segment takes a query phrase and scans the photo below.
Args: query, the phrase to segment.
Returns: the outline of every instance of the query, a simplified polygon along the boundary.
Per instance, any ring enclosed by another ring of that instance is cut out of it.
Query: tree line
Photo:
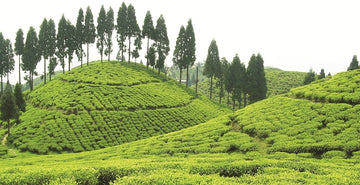
[[[164,62],[170,51],[166,25],[164,17],[161,14],[157,21],[155,27],[149,10],[144,20],[142,31],[137,22],[135,9],[130,3],[128,7],[124,1],[118,11],[117,19],[114,18],[114,10],[110,7],[107,12],[102,5],[97,20],[97,26],[95,27],[93,14],[89,6],[87,7],[85,15],[83,9],[79,9],[77,20],[74,26],[63,14],[56,29],[55,22],[51,19],[43,19],[38,35],[34,27],[30,27],[24,40],[24,31],[20,28],[16,34],[14,51],[12,50],[12,45],[9,39],[5,39],[0,31],[0,75],[2,83],[4,77],[14,70],[15,61],[14,58],[14,53],[19,56],[19,82],[21,85],[21,74],[20,68],[27,74],[24,78],[29,84],[32,91],[34,75],[37,75],[36,68],[38,63],[42,58],[44,61],[44,72],[43,76],[44,84],[46,84],[46,75],[48,72],[50,79],[54,72],[56,66],[60,63],[64,74],[65,70],[66,58],[69,69],[75,54],[83,67],[83,58],[87,56],[87,65],[89,65],[89,45],[94,44],[96,39],[96,46],[101,57],[101,63],[103,60],[103,55],[107,56],[110,62],[110,56],[113,51],[113,43],[112,39],[114,31],[116,31],[117,42],[120,48],[117,57],[118,60],[125,61],[124,53],[128,52],[128,63],[133,57],[135,60],[140,57],[139,52],[142,48],[142,40],[146,37],[147,41],[146,62],[147,67],[151,66],[159,71],[164,68]],[[83,45],[86,45],[87,53],[84,52]],[[1,86],[1,93],[3,93],[3,86]]]

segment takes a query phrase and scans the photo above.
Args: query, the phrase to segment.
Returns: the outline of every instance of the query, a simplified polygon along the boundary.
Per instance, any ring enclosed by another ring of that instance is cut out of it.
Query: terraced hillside
[[[28,104],[27,111],[21,117],[22,122],[13,128],[9,142],[23,151],[28,151],[45,154],[51,151],[60,152],[66,151],[79,152],[103,148],[171,132],[199,124],[215,117],[229,112],[229,110],[222,108],[203,97],[197,97],[194,92],[178,85],[175,81],[163,76],[158,76],[154,71],[147,71],[143,65],[129,64],[116,62],[98,63],[94,62],[88,67],[74,69],[43,86],[37,88],[27,95]]]
[[[106,184],[110,182],[114,184],[359,184],[360,158],[360,103],[355,100],[360,89],[360,70],[337,74],[332,78],[327,78],[303,87],[296,88],[289,93],[273,97],[253,104],[232,114],[221,116],[204,123],[178,131],[99,150],[72,154],[39,155],[22,153],[8,154],[3,157],[12,157],[16,159],[0,159],[0,184]]]

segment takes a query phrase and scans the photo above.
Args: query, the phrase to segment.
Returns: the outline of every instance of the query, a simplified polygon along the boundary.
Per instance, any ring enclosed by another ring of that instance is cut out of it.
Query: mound
[[[38,88],[27,95],[28,103],[27,112],[21,116],[22,123],[12,128],[12,135],[7,139],[21,150],[39,153],[47,153],[51,151],[61,152],[66,151],[78,152],[103,148],[178,130],[198,124],[230,111],[214,104],[202,97],[197,98],[196,94],[164,76],[159,76],[152,71],[148,71],[144,66],[114,62],[107,63],[92,63],[89,67],[77,68]]]

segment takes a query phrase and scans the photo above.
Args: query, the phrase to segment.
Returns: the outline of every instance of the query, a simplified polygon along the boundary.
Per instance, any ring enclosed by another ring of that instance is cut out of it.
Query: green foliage
[[[19,29],[16,34],[15,45],[15,46],[14,50],[16,55],[21,55],[23,54],[25,45],[24,44],[24,38],[23,34],[24,36],[22,29]]]
[[[108,57],[108,61],[110,61],[110,55],[112,52],[112,36],[115,25],[114,24],[114,13],[112,8],[110,7],[106,15],[106,19],[105,34],[105,42],[106,44],[105,55],[109,56]]]
[[[155,46],[156,46],[157,58],[155,66],[158,70],[158,74],[160,74],[160,72],[164,67],[165,60],[170,51],[169,42],[167,31],[167,29],[163,15],[159,15],[161,16],[158,18],[155,30],[155,35],[154,39],[156,43]]]
[[[177,38],[176,44],[173,55],[173,62],[175,66],[177,66],[180,71],[180,75],[181,73],[179,80],[181,83],[182,72],[183,68],[184,70],[186,66],[185,63],[185,58],[184,60],[185,54],[185,46],[186,42],[185,37],[185,27],[183,26],[181,26],[178,37]]]
[[[24,99],[23,93],[22,92],[22,88],[21,84],[17,83],[15,86],[14,92],[15,102],[19,110],[20,111],[25,112],[26,108],[26,103]]]
[[[63,69],[63,74],[65,71],[65,63],[64,59],[66,56],[66,46],[67,28],[67,23],[65,18],[64,15],[63,15],[58,24],[58,29],[56,47],[57,48],[56,55],[59,58],[60,62],[61,65]]]
[[[144,23],[142,29],[142,35],[143,37],[147,37],[147,52],[146,56],[150,55],[149,54],[149,43],[150,39],[154,40],[155,38],[155,30],[150,11],[147,11],[144,21]],[[148,68],[149,64],[149,60],[147,56],[147,61],[146,65]]]
[[[124,43],[126,39],[127,35],[127,29],[128,25],[127,18],[128,13],[126,12],[128,11],[127,8],[126,4],[123,2],[118,12],[116,29],[117,31],[117,39],[118,43],[121,53],[121,62],[123,58],[124,60],[124,54],[123,54],[126,48],[126,44]]]
[[[1,97],[0,102],[0,109],[1,115],[0,119],[5,122],[6,120],[8,129],[8,133],[10,136],[10,127],[11,127],[10,123],[10,119],[14,119],[17,117],[18,113],[18,109],[16,105],[15,98],[13,94],[12,88],[8,81],[4,92]]]
[[[84,33],[85,39],[84,37],[85,42],[87,45],[87,65],[89,65],[89,44],[91,44],[95,42],[96,35],[96,31],[93,18],[93,15],[89,6],[88,6],[86,11],[85,20],[84,29]]]
[[[304,79],[304,80],[303,84],[305,85],[309,84],[314,81],[316,80],[316,76],[315,72],[311,69],[310,70],[306,75]]]
[[[245,92],[250,95],[249,96],[250,103],[253,103],[266,98],[267,92],[267,85],[265,75],[264,66],[264,62],[262,57],[260,54],[256,54],[258,55],[253,54],[250,59],[247,70],[247,77],[248,81],[246,90]]]
[[[348,67],[347,71],[356,70],[354,69],[359,69],[359,64],[357,58],[357,57],[358,56],[354,55],[351,62],[349,67]]]
[[[83,57],[84,55],[82,45],[86,43],[85,36],[86,38],[85,32],[84,17],[84,13],[82,9],[83,8],[80,8],[78,14],[76,25],[76,41],[77,45],[76,50],[76,54],[78,58],[81,62],[81,67],[83,62]]]
[[[105,36],[105,31],[107,28],[107,18],[105,10],[103,4],[102,7],[101,7],[97,21],[97,41],[96,45],[101,56],[101,63],[103,60],[103,56],[105,41],[106,41]]]
[[[141,36],[141,31],[137,23],[135,9],[131,4],[127,7],[127,14],[126,18],[127,23],[126,36],[128,37],[129,43],[128,48],[129,46],[128,55],[129,53],[128,61],[130,64],[131,54],[131,38],[133,37],[137,37],[135,38],[141,39],[140,34]]]
[[[214,77],[218,76],[219,72],[220,68],[221,70],[221,65],[219,57],[219,53],[217,45],[215,40],[212,40],[212,41],[208,49],[208,53],[206,61],[204,67],[203,74],[210,78],[210,99],[212,99],[212,95],[213,79]]]

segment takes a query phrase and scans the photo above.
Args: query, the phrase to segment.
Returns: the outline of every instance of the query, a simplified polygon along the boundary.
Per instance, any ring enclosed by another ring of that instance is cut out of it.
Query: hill
[[[93,184],[114,182],[114,184],[359,184],[360,156],[360,103],[356,98],[360,90],[360,70],[336,74],[333,78],[327,78],[302,87],[296,88],[289,93],[269,98],[250,105],[232,114],[218,117],[202,124],[174,132],[99,150],[74,154],[63,154],[40,156],[21,153],[13,155],[18,160],[10,159],[3,159],[0,164],[0,183],[5,184],[34,184],[38,183]]]
[[[265,69],[265,73],[268,91],[267,93],[267,97],[272,97],[281,94],[287,93],[293,88],[298,87],[303,85],[303,81],[305,77],[306,73],[304,72],[287,71],[283,71],[277,68],[270,67],[266,67]],[[198,84],[199,92],[209,97],[210,91],[209,92],[210,84],[210,79],[206,79]],[[213,88],[214,88],[213,99],[218,102],[219,102],[219,87],[216,86],[216,80],[215,80]],[[225,97],[222,100],[222,104],[227,105],[232,108],[232,105],[231,94],[229,98],[227,93],[225,93]],[[195,88],[194,84],[191,88],[195,89]],[[228,97],[230,102],[228,105]]]
[[[185,88],[163,75],[158,75],[153,71],[148,71],[143,65],[114,62],[108,62],[102,63],[96,62],[87,67],[73,69],[42,86],[37,86],[34,91],[27,94],[28,107],[26,112],[20,118],[22,122],[14,127],[8,141],[21,150],[44,154],[51,152],[61,152],[65,151],[78,152],[103,148],[171,132],[199,124],[230,111],[215,104],[203,97],[199,97],[191,90]]]

